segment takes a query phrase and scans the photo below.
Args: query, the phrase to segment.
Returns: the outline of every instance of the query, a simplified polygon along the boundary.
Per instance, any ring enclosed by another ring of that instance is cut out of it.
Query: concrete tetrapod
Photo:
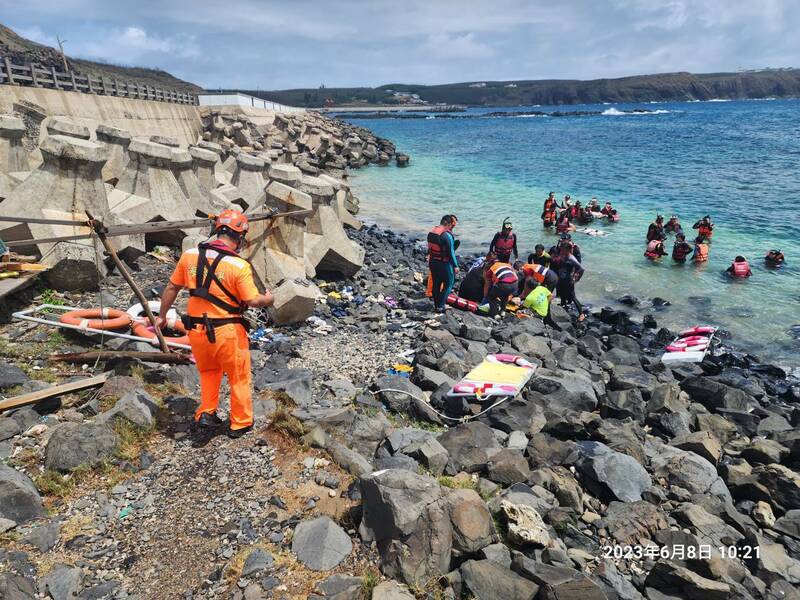
[[[249,242],[247,256],[253,265],[257,276],[265,283],[276,283],[285,279],[305,278],[307,274],[305,263],[305,216],[298,218],[282,218],[271,221],[265,220],[251,223],[248,238]],[[311,209],[312,201],[309,195],[273,180],[266,188],[264,200],[255,204],[250,212],[259,212],[273,208],[279,212],[287,212]]]
[[[214,196],[201,185],[193,169],[193,160],[191,155],[188,151],[177,148],[172,148],[172,158],[171,169],[184,195],[188,200],[190,205],[195,211],[196,216],[201,217],[217,214],[229,206],[229,202]]]
[[[363,227],[363,223],[358,219],[347,209],[348,203],[348,196],[352,196],[349,190],[340,189],[336,194],[332,207],[344,227],[359,230]]]
[[[102,124],[96,127],[96,133],[97,141],[106,145],[109,150],[109,158],[102,170],[102,177],[105,182],[114,182],[118,181],[122,174],[129,159],[128,152],[128,148],[131,142],[131,135],[127,130]]]
[[[330,206],[333,200],[335,192],[333,186],[326,181],[318,177],[307,175],[303,175],[297,187],[311,196],[313,202],[313,206],[316,207],[321,205]]]
[[[320,295],[317,286],[305,279],[292,279],[284,281],[271,290],[274,298],[274,304],[269,310],[271,318],[278,324],[289,324],[301,322],[313,315],[316,298]]]
[[[108,202],[112,212],[131,223],[144,223],[154,221],[190,220],[196,217],[195,211],[191,206],[171,170],[172,160],[172,148],[163,145],[134,139],[128,148],[130,159],[115,189],[109,193]],[[169,245],[180,246],[185,233],[180,230],[147,234],[148,241]]]
[[[189,153],[193,162],[192,168],[199,183],[205,190],[210,192],[217,187],[217,183],[215,179],[215,170],[219,162],[219,154],[198,145],[189,147]]]
[[[73,220],[77,214],[79,219],[84,218],[86,209],[108,226],[121,223],[110,210],[104,185],[101,178],[101,170],[108,156],[108,149],[101,144],[72,137],[56,135],[46,138],[41,147],[43,163],[0,204],[0,214],[7,216],[26,216],[51,219]],[[79,290],[94,289],[106,272],[101,253],[95,247],[92,240],[76,240],[67,242],[45,243],[32,248],[16,247],[21,254],[40,254],[42,263],[50,268],[47,275],[51,286],[60,290]],[[88,228],[76,226],[31,224],[7,224],[0,232],[0,237],[7,240],[36,239],[88,233]],[[142,236],[114,238],[122,258],[129,258],[132,253],[144,252]]]
[[[364,249],[358,244],[349,239],[343,228],[342,223],[334,210],[331,206],[320,205],[308,219],[305,237],[305,253],[307,272],[314,273],[327,272],[338,273],[345,277],[352,277],[363,265],[365,253]]]
[[[269,174],[269,178],[272,180],[277,181],[290,187],[299,188],[299,184],[302,176],[300,169],[292,165],[286,164],[275,164],[270,167]]]
[[[22,140],[26,131],[23,121],[17,117],[6,115],[0,115],[0,200],[7,197],[18,184],[17,179],[9,174],[28,171],[30,167],[27,153],[23,145]]]
[[[55,117],[48,120],[46,126],[46,130],[49,135],[62,135],[86,140],[90,139],[91,135],[87,126],[62,118]]]
[[[263,159],[241,152],[236,159],[236,166],[231,179],[231,184],[238,188],[244,201],[246,204],[245,209],[256,204],[263,195],[266,182],[263,177],[264,163]]]

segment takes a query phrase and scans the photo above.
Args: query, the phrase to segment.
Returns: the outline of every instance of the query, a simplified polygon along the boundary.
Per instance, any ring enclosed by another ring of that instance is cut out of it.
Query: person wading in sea
[[[552,227],[555,223],[557,219],[557,212],[559,208],[558,202],[555,198],[555,192],[550,192],[547,198],[544,202],[543,211],[541,215],[541,218],[543,222],[543,226],[547,228]]]

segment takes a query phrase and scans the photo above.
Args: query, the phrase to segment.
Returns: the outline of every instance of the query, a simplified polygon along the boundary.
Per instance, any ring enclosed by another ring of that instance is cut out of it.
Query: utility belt
[[[181,315],[181,321],[187,331],[191,330],[197,325],[202,325],[205,329],[206,334],[208,341],[212,344],[216,342],[216,337],[215,328],[230,324],[241,324],[249,333],[250,327],[249,323],[244,318],[240,316],[216,318],[210,317],[205,312],[202,317],[197,317],[186,315]]]

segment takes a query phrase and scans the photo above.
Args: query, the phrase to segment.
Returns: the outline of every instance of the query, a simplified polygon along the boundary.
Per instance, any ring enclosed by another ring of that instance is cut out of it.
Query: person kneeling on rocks
[[[217,239],[200,245],[183,253],[162,295],[159,316],[159,323],[166,323],[166,316],[181,289],[188,288],[190,296],[186,316],[182,317],[200,376],[201,403],[194,417],[199,428],[218,427],[224,423],[217,415],[220,386],[223,374],[227,375],[231,392],[229,437],[237,439],[253,428],[253,411],[249,341],[243,314],[248,307],[259,308],[271,306],[275,302],[271,293],[260,294],[255,284],[251,264],[236,254],[244,246],[248,225],[248,219],[239,211],[227,209],[215,218],[214,232]]]
[[[524,307],[529,309],[542,318],[543,322],[556,330],[561,331],[560,327],[553,319],[551,313],[551,304],[559,279],[558,275],[551,269],[545,268],[544,272],[535,273],[525,279],[525,284],[521,296],[521,303]]]
[[[499,314],[504,309],[510,298],[516,294],[518,285],[518,275],[510,264],[498,261],[496,254],[490,253],[484,263],[484,296],[482,304],[490,303],[489,316],[493,317]]]

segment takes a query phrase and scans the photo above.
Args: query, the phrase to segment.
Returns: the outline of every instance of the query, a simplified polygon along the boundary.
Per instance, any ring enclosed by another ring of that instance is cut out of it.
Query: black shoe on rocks
[[[202,413],[200,417],[197,421],[197,426],[202,429],[218,427],[222,425],[225,422],[217,416],[216,413]]]
[[[242,437],[253,429],[253,425],[246,427],[238,429],[228,429],[228,437],[232,439],[237,439]]]

